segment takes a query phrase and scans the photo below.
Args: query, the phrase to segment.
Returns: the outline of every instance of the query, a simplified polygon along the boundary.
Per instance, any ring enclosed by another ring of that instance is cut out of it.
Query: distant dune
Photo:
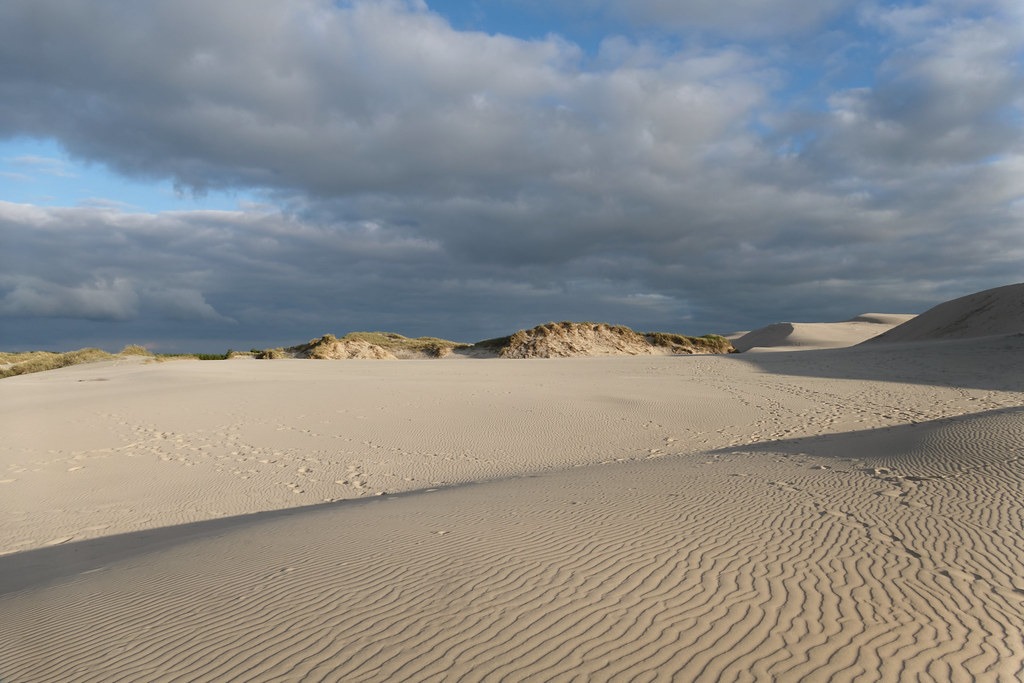
[[[879,336],[870,339],[870,343],[891,343],[948,339],[961,339],[1019,333],[1024,332],[1024,282],[982,291],[939,304],[918,316]]]
[[[682,355],[731,352],[734,348],[724,337],[709,335],[702,337],[692,337],[676,334],[655,332],[642,334],[624,326],[584,322],[560,322],[542,325],[526,330],[521,330],[508,337],[478,343],[476,347],[493,349],[502,358],[550,358],[592,356],[637,355]]]
[[[408,338],[395,333],[379,332],[355,332],[339,338],[329,334],[304,344],[282,349],[268,349],[256,355],[260,358],[369,359],[440,358],[451,356],[507,358],[511,359],[649,355],[683,355],[734,352],[733,346],[724,338],[717,335],[696,337],[660,332],[639,333],[625,326],[586,322],[559,322],[541,325],[503,337],[467,344],[430,337]]]
[[[287,357],[321,359],[363,359],[438,358],[449,355],[453,349],[468,348],[469,345],[431,337],[408,338],[396,333],[380,332],[353,332],[341,338],[328,334],[307,343],[285,349],[268,349],[256,356],[260,358],[272,358]]]
[[[865,313],[847,321],[826,323],[805,323],[783,322],[772,324],[747,333],[733,340],[733,346],[740,352],[756,349],[794,350],[804,348],[838,348],[856,345],[886,332],[915,317],[910,314],[897,314]]]

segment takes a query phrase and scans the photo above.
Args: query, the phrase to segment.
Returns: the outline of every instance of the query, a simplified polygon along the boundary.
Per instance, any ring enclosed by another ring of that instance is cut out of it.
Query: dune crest
[[[733,340],[734,347],[741,352],[753,349],[771,349],[794,350],[804,348],[839,348],[853,346],[884,333],[913,318],[913,314],[895,314],[865,313],[846,321],[825,323],[780,322],[751,331]]]
[[[968,338],[1012,334],[1024,332],[1024,282],[982,291],[942,303],[926,311],[915,318],[869,341],[873,343],[889,343]]]

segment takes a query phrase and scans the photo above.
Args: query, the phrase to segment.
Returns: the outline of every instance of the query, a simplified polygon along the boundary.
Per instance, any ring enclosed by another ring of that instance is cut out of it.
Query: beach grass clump
[[[45,371],[86,363],[94,362],[115,358],[112,354],[97,348],[85,348],[68,352],[58,352],[36,351],[21,353],[0,353],[0,378],[8,377]]]
[[[118,355],[127,356],[152,356],[155,355],[142,345],[130,344],[122,348]]]
[[[737,351],[726,337],[716,334],[708,334],[692,338],[692,342],[695,346],[703,351],[711,353],[736,353]]]
[[[669,349],[676,353],[708,353],[719,354],[736,352],[731,343],[721,335],[711,334],[695,337],[675,333],[655,332],[648,332],[644,336],[652,346]]]

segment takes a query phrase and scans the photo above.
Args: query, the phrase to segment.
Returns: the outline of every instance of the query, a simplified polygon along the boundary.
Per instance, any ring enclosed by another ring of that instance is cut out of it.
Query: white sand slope
[[[942,303],[894,329],[870,341],[874,343],[892,343],[941,339],[959,339],[1020,333],[1024,333],[1024,282],[987,290]]]
[[[738,351],[763,350],[794,350],[849,347],[860,343],[884,333],[914,318],[911,314],[890,314],[868,313],[857,316],[849,321],[826,323],[802,323],[784,322],[772,324],[747,333],[731,340]]]
[[[84,366],[1,381],[0,512],[5,518],[0,583],[0,681],[776,680],[1018,680],[1024,673],[1024,392],[1024,337],[752,355],[504,361],[500,360],[320,363],[297,361]]]

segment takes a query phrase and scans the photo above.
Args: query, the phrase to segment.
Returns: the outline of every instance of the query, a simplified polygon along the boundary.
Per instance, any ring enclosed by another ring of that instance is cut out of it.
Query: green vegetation
[[[233,351],[229,350],[222,354],[215,354],[199,353],[193,355],[199,360],[226,360],[232,357]]]

